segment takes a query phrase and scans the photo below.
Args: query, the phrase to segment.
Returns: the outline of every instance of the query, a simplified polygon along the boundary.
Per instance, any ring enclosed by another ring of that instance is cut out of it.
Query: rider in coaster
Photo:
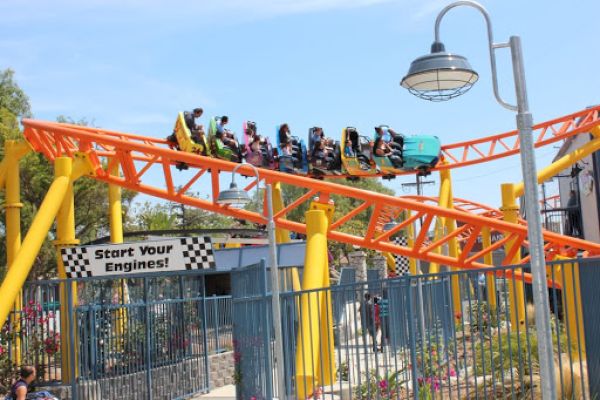
[[[385,142],[394,150],[402,151],[403,144],[404,140],[402,136],[394,131],[393,129],[385,125],[381,125],[375,128],[377,135],[382,137]]]
[[[279,138],[279,146],[283,155],[288,156],[293,156],[292,142],[292,138],[290,129],[288,124],[285,123],[280,126],[278,134]]]
[[[370,170],[370,160],[366,155],[362,153],[359,142],[358,132],[355,130],[351,130],[349,128],[347,132],[346,143],[350,143],[351,151],[360,163],[361,169],[366,170]]]
[[[321,160],[326,164],[328,169],[334,158],[331,156],[329,148],[326,145],[326,139],[322,139],[314,144],[313,157]]]
[[[230,130],[225,128],[225,126],[228,122],[228,116],[222,116],[219,120],[216,126],[216,137],[222,141],[224,145],[228,147],[236,153],[241,157],[239,145],[236,139],[234,134]]]
[[[334,148],[335,144],[332,138],[325,138],[323,129],[320,127],[314,127],[312,133],[311,141],[313,146],[312,153],[313,157],[317,158],[324,159],[329,163],[329,161],[334,159]],[[319,156],[322,155],[323,157]]]
[[[388,157],[394,166],[398,168],[402,166],[402,160],[400,151],[394,148],[388,143],[384,140],[382,135],[378,134],[377,135],[374,146],[375,154],[380,157]]]
[[[184,112],[184,120],[186,125],[190,131],[192,139],[197,143],[201,143],[201,139],[204,134],[204,129],[203,125],[196,125],[196,119],[201,117],[203,113],[203,108],[196,108],[191,112]]]

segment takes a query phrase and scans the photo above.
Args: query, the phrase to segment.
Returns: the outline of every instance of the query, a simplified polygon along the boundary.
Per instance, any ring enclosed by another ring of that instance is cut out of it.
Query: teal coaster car
[[[403,155],[403,169],[408,170],[422,170],[427,171],[436,166],[440,159],[441,153],[441,144],[439,139],[437,136],[429,135],[419,135],[417,136],[408,136],[404,138]]]

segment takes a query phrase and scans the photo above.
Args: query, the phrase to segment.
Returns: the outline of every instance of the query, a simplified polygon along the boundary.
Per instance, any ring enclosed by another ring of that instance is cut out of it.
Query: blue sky
[[[343,127],[351,124],[370,136],[374,125],[386,123],[406,134],[435,134],[446,144],[515,129],[514,114],[500,107],[493,98],[483,19],[473,9],[459,8],[447,14],[440,32],[448,50],[468,57],[481,79],[468,94],[446,103],[423,102],[398,86],[412,59],[430,51],[435,15],[448,1],[428,0],[229,0],[214,1],[102,0],[4,0],[0,1],[0,69],[14,68],[17,80],[30,97],[35,118],[53,120],[59,114],[92,120],[99,127],[161,137],[170,133],[177,111],[202,106],[206,110],[203,123],[212,115],[230,115],[231,126],[239,132],[244,119],[257,120],[261,132],[273,135],[275,125],[288,121],[294,133],[305,136],[310,125],[324,126],[327,135],[338,138]],[[600,90],[597,19],[600,14],[600,3],[591,0],[574,2],[497,0],[483,2],[492,17],[496,41],[505,41],[513,34],[522,36],[530,102],[535,121],[539,122],[567,114],[599,102]],[[500,183],[521,180],[519,157],[453,171],[455,196],[499,206]],[[499,52],[500,85],[503,96],[512,101],[514,92],[508,51]],[[538,168],[548,164],[557,150],[552,147],[538,150]],[[415,180],[411,176],[390,182],[390,186],[402,195],[401,183]],[[425,194],[436,195],[438,186],[425,187]]]

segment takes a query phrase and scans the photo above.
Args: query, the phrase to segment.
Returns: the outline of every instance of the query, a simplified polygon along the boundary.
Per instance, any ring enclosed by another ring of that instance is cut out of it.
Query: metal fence
[[[167,399],[178,398],[209,390],[209,355],[233,350],[231,296],[205,296],[204,272],[155,276],[142,276],[134,278],[105,279],[85,278],[66,281],[40,281],[27,283],[23,289],[22,304],[18,304],[3,328],[0,337],[0,367],[4,386],[8,385],[17,364],[32,364],[38,367],[40,385],[70,385],[70,397],[84,399],[100,398],[121,399]],[[66,365],[75,365],[71,370],[66,370]],[[61,302],[70,306],[60,309]]]
[[[238,392],[249,398],[290,398],[333,399],[334,395],[346,399],[486,399],[490,398],[537,399],[541,397],[534,308],[527,300],[528,284],[520,294],[517,277],[523,265],[480,270],[439,273],[333,286],[327,289],[282,293],[281,298],[286,396],[277,396],[273,354],[270,326],[269,294],[234,292],[234,310],[244,310],[244,319],[234,322],[234,337],[261,337],[261,341],[245,340],[243,349],[236,348],[235,357],[239,370]],[[561,399],[590,399],[583,329],[581,304],[578,300],[579,284],[571,262],[549,264],[548,271],[557,385]],[[329,345],[325,326],[330,310],[341,316],[335,319],[333,346]],[[326,307],[313,307],[323,301]]]

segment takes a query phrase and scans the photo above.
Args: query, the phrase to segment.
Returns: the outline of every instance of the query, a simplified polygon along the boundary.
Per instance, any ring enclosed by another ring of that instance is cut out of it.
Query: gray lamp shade
[[[401,86],[407,89],[413,94],[421,98],[432,101],[444,101],[458,96],[468,91],[478,79],[478,74],[474,71],[465,57],[458,55],[445,52],[442,43],[435,43],[432,47],[432,53],[418,58],[412,62],[408,72],[401,82]]]
[[[391,222],[385,223],[383,226],[383,231],[386,232],[392,229],[399,224],[393,221]]]
[[[241,205],[246,204],[250,202],[250,198],[248,194],[245,190],[238,189],[236,183],[232,182],[229,189],[221,191],[218,196],[217,203],[222,204],[234,204]]]

